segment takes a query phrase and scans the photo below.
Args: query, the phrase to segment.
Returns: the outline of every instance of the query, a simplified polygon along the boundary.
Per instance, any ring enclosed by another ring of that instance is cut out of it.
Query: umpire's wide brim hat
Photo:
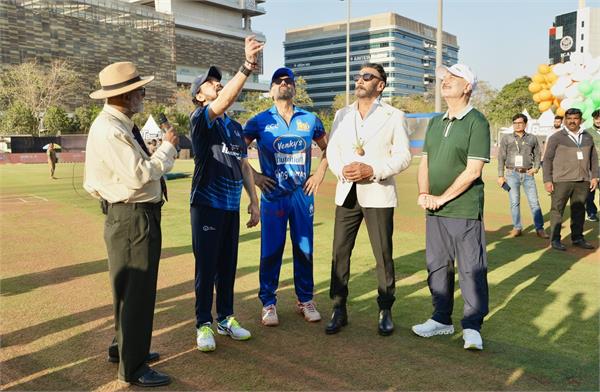
[[[118,62],[109,65],[102,70],[99,74],[101,89],[93,92],[89,96],[93,99],[102,99],[117,96],[135,90],[149,83],[154,80],[154,76],[150,76],[140,77],[136,67],[132,62]]]

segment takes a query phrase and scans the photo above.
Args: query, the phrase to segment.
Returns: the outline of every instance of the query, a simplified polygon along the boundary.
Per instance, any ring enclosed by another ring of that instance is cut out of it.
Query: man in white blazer
[[[386,73],[380,64],[367,63],[362,66],[360,72],[354,77],[356,102],[338,111],[335,116],[327,152],[329,167],[338,179],[335,201],[336,206],[333,247],[332,274],[330,289],[330,296],[333,301],[333,311],[331,319],[326,328],[326,334],[338,333],[347,323],[346,304],[348,293],[350,258],[359,228],[364,217],[376,263],[378,286],[379,323],[378,330],[381,335],[387,336],[393,332],[394,327],[391,315],[391,308],[395,299],[395,277],[392,252],[393,215],[397,200],[394,176],[408,167],[411,160],[408,137],[403,112],[381,101],[380,97],[386,85]]]

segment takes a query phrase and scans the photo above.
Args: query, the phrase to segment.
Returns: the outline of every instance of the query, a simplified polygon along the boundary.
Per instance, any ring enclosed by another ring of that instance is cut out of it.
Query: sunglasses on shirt
[[[374,79],[383,80],[382,78],[374,74],[370,73],[365,73],[361,74],[355,74],[353,78],[355,82],[357,82],[361,79],[368,82]]]

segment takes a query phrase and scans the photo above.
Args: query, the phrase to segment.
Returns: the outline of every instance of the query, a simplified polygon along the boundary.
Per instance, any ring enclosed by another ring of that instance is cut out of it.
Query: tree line
[[[7,135],[47,135],[87,133],[94,119],[101,110],[101,105],[93,104],[77,107],[69,113],[66,109],[69,105],[69,98],[76,94],[86,94],[90,83],[85,81],[65,60],[55,60],[48,66],[39,65],[36,61],[3,67],[3,71],[0,75],[0,135]],[[473,105],[485,114],[494,129],[510,125],[512,116],[526,109],[534,118],[540,115],[539,111],[528,90],[531,78],[523,76],[497,90],[485,81],[479,82],[472,99]],[[145,101],[145,112],[136,114],[133,119],[140,128],[144,125],[149,115],[156,117],[159,113],[164,113],[180,134],[189,133],[189,115],[194,109],[187,89],[182,87],[177,90],[171,102],[167,103]],[[245,92],[239,99],[244,111],[232,113],[232,117],[243,124],[250,118],[272,106],[272,100],[259,92]],[[408,113],[434,112],[433,94],[417,94],[408,96],[397,96],[390,99],[390,104]],[[331,108],[317,112],[324,124],[326,130],[330,130],[336,111],[345,105],[345,95],[341,94],[336,96]],[[294,101],[296,105],[310,110],[314,105],[306,90],[306,81],[299,76],[296,80],[296,96]]]

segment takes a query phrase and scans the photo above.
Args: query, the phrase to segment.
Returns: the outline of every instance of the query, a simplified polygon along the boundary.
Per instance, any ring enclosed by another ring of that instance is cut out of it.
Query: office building
[[[584,54],[588,54],[594,57],[600,56],[600,8],[583,7],[575,11],[556,16],[552,26],[549,30],[549,64],[553,64],[568,61],[572,53],[576,52]]]
[[[421,94],[431,91],[435,81],[436,28],[429,26],[394,13],[385,13],[366,17],[352,19],[350,23],[350,67],[351,75],[357,73],[361,65],[366,62],[375,62],[383,65],[388,76],[387,85],[382,97],[388,99],[394,96]],[[330,107],[336,95],[345,93],[346,67],[346,20],[332,23],[316,25],[286,31],[285,47],[285,64],[306,80],[307,90],[317,109]],[[458,46],[456,36],[443,32],[443,65],[451,65],[458,62]]]

